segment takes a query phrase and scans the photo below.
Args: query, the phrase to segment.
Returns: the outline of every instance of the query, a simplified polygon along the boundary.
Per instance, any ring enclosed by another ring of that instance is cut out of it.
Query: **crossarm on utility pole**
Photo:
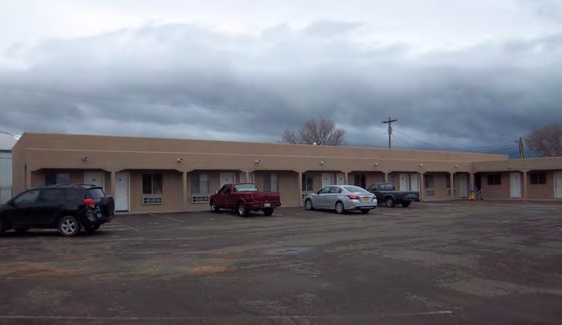
[[[397,119],[393,119],[389,117],[387,121],[383,121],[382,123],[384,124],[388,124],[388,148],[391,149],[392,149],[392,124],[393,122],[397,122]]]

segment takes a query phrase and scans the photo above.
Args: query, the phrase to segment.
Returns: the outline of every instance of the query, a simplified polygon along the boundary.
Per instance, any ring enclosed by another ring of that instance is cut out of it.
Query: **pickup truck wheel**
[[[59,224],[58,229],[61,234],[66,237],[70,237],[78,235],[81,229],[80,223],[78,221],[75,217],[71,216],[64,216],[59,220]]]
[[[220,209],[214,200],[210,204],[211,211],[215,213],[217,213],[221,210]]]
[[[345,212],[344,206],[342,202],[341,201],[337,201],[335,207],[336,213],[341,214]]]
[[[389,197],[389,199],[388,197],[385,201],[387,207],[394,207],[395,204],[393,199]]]
[[[239,216],[246,216],[248,215],[248,211],[244,203],[242,202],[240,202],[237,207],[237,211]]]
[[[272,208],[267,208],[262,210],[264,211],[263,212],[265,216],[272,216],[274,211]]]
[[[311,200],[309,199],[308,198],[305,202],[305,209],[308,210],[314,210],[314,208]]]
[[[405,209],[406,208],[410,206],[411,202],[403,202],[402,205]]]

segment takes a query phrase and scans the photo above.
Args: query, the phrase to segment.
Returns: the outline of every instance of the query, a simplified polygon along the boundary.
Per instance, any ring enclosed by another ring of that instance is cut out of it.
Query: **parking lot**
[[[258,212],[244,219],[228,212],[213,214],[209,212],[166,214],[122,215],[93,235],[65,238],[52,231],[36,231],[23,235],[8,233],[0,241],[0,324],[366,324],[562,324],[562,238],[561,205],[543,204],[473,202],[415,203],[409,208],[379,208],[366,215],[351,213],[346,215],[292,208],[279,209],[269,218]]]

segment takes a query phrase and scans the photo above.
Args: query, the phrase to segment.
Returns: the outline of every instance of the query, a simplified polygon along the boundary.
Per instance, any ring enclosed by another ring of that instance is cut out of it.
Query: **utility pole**
[[[519,141],[519,158],[524,159],[525,159],[524,144],[523,139],[524,138],[520,137],[518,143]]]
[[[397,122],[397,119],[393,119],[389,117],[387,121],[383,121],[382,123],[384,124],[388,124],[388,148],[391,149],[392,149],[392,124],[393,122]]]

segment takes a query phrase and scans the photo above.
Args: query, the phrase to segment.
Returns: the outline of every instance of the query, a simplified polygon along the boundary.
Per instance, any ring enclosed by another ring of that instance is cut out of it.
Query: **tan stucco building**
[[[288,207],[300,206],[305,195],[327,185],[347,183],[367,187],[376,182],[392,181],[400,190],[420,190],[421,200],[467,199],[471,190],[476,186],[482,189],[483,197],[489,199],[562,199],[562,158],[526,159],[511,160],[505,155],[470,153],[298,145],[195,140],[25,133],[13,148],[13,177],[14,195],[30,187],[62,183],[92,183],[100,185],[115,197],[117,210],[134,212],[179,211],[207,209],[208,197],[223,184],[234,181],[254,181],[260,189],[280,192],[283,206]]]

